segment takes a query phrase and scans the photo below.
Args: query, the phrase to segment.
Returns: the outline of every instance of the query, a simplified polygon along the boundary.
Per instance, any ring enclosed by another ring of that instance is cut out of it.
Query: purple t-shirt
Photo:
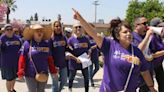
[[[132,32],[133,38],[133,45],[136,46],[137,46],[141,43],[145,36],[142,36],[135,32]]]
[[[5,67],[7,68],[11,68],[9,67],[13,68],[11,67],[16,68],[18,67],[19,52],[19,51],[21,47],[21,42],[18,37],[14,35],[12,38],[8,38],[5,34],[3,34],[0,39],[2,44],[1,45],[1,60],[2,58],[1,64],[2,64],[1,66],[5,68]]]
[[[65,54],[67,43],[66,37],[59,35],[55,35],[55,37],[53,37],[50,41],[51,45],[52,44],[51,48],[52,47],[51,51],[52,49],[52,53],[54,60],[55,65],[61,69],[66,67],[67,65],[66,60],[65,62],[66,58],[65,60]]]
[[[91,57],[92,62],[97,61],[98,61],[99,52],[98,48],[96,48],[92,50]],[[96,43],[92,37],[88,36],[86,37],[89,39],[90,45],[91,47],[96,45]]]
[[[25,72],[25,76],[30,77],[35,77],[36,72],[35,71],[33,63],[30,60],[29,51],[30,45],[31,43],[31,55],[34,63],[36,67],[38,72],[40,73],[41,72],[48,74],[48,57],[51,53],[50,54],[50,49],[49,42],[47,41],[43,41],[39,42],[39,43],[33,40],[31,41],[25,41],[22,47],[22,49],[21,54],[25,56],[26,61]]]
[[[158,51],[164,50],[164,42],[163,44],[162,39],[159,35],[155,34],[153,35],[150,45],[151,43],[151,47],[149,48],[151,48],[151,52],[154,53]],[[164,60],[164,56],[160,56],[162,57],[156,58],[153,60],[153,66],[156,67],[157,67],[162,64],[163,60]]]
[[[72,54],[77,57],[81,55],[86,52],[87,54],[90,47],[90,44],[88,38],[84,36],[76,38],[76,37],[73,36],[69,38],[68,41],[68,45],[73,49]],[[69,70],[81,70],[82,68],[82,64],[75,63],[77,62],[71,59],[68,63]]]
[[[100,90],[100,92],[115,92],[123,90],[129,73],[131,67],[131,63],[130,63],[122,56],[127,55],[132,55],[131,45],[128,49],[124,49],[119,43],[115,41],[110,39],[104,38],[103,41],[101,49],[103,53],[105,58],[104,65],[104,73],[102,82]],[[148,69],[147,63],[142,53],[137,47],[133,46],[134,50],[134,56],[136,56],[140,59],[141,63],[140,65],[134,65],[134,67],[129,83],[126,91],[129,92],[136,92],[136,88],[138,87],[138,83],[140,72],[144,71]]]

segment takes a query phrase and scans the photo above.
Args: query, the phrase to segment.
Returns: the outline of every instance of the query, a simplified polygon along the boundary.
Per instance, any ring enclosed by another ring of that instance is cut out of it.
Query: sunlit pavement
[[[84,85],[83,78],[81,72],[82,71],[78,71],[76,77],[74,81],[73,88],[73,92],[84,92]],[[101,86],[101,81],[103,74],[103,69],[101,68],[95,76],[94,79],[95,83],[95,87],[91,87],[89,88],[89,92],[99,92],[100,84]],[[15,90],[18,92],[27,92],[27,87],[25,83],[26,82],[19,82],[17,81],[15,86]],[[0,92],[7,92],[6,89],[5,85],[5,81],[1,79],[0,80]],[[46,91],[44,92],[52,92],[51,90],[51,86],[52,82],[50,76],[48,82],[48,83],[46,87]],[[62,91],[63,92],[68,92],[68,85],[66,85]],[[156,79],[155,81],[155,87],[157,90],[158,85],[157,87]],[[163,62],[163,66],[164,68],[164,64]],[[0,75],[1,77],[1,73]]]
[[[84,86],[83,77],[80,70],[79,72],[78,70],[76,77],[74,81],[73,87],[72,91],[73,89],[73,92],[84,92]],[[99,92],[99,90],[101,82],[103,70],[102,67],[95,76],[94,78],[95,82],[95,86],[94,88],[92,87],[89,88],[89,92]],[[18,92],[29,92],[27,91],[27,87],[25,83],[26,82],[21,82],[17,81],[15,86],[15,90]],[[7,92],[6,89],[5,85],[5,81],[0,78],[0,92]],[[52,92],[51,89],[51,83],[52,85],[51,77],[49,77],[48,83],[46,87],[46,91],[44,92]],[[62,91],[63,92],[68,92],[68,85],[66,85]],[[1,73],[0,76],[1,78]]]

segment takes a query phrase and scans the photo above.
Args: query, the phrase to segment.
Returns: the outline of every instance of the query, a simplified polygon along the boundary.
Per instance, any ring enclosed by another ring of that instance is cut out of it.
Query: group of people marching
[[[84,80],[84,84],[85,92],[89,92],[89,81],[91,82],[91,86],[95,87],[93,78],[96,73],[99,69],[99,62],[98,58],[101,52],[104,57],[104,70],[103,77],[100,89],[100,92],[135,92],[138,87],[140,92],[157,92],[154,88],[153,76],[155,71],[155,75],[158,85],[158,92],[164,92],[164,87],[162,87],[164,84],[164,71],[162,65],[164,58],[164,44],[162,40],[164,33],[158,34],[154,33],[153,29],[147,27],[148,20],[144,17],[139,17],[135,19],[134,26],[134,31],[132,32],[131,26],[125,21],[118,19],[113,19],[110,23],[110,27],[111,37],[103,37],[95,33],[96,27],[85,20],[77,11],[73,9],[75,14],[73,18],[79,21],[73,25],[72,29],[67,27],[64,34],[62,25],[59,20],[52,23],[51,27],[43,26],[45,25],[35,24],[31,25],[25,28],[22,34],[15,34],[13,28],[11,24],[6,24],[4,27],[4,33],[0,36],[1,62],[1,71],[2,79],[6,79],[6,87],[8,92],[17,92],[14,88],[16,78],[18,77],[19,80],[25,79],[29,92],[45,92],[45,88],[49,72],[52,79],[52,92],[61,92],[66,83],[68,78],[68,88],[69,92],[73,92],[72,88],[74,79],[76,75],[77,70],[81,70]],[[160,18],[155,18],[150,21],[150,26],[159,27],[164,27],[164,23]],[[145,52],[146,48],[150,55],[148,58]]]

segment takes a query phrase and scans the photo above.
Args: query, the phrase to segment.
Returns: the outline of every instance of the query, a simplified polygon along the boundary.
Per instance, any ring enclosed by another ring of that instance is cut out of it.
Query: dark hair
[[[146,18],[143,16],[139,16],[135,18],[134,21],[134,27],[135,27],[139,24],[140,24],[142,18]]]
[[[113,21],[112,19],[110,23],[111,27],[110,28],[112,36],[114,39],[114,40],[119,41],[118,39],[119,33],[121,30],[122,25],[123,26],[131,30],[131,27],[128,22],[120,20],[121,19],[113,19]]]

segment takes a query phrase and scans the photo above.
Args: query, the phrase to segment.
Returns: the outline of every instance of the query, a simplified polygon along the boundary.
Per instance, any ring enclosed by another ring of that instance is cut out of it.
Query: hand
[[[76,61],[77,63],[81,63],[80,59],[76,58]]]
[[[19,77],[18,78],[19,81],[24,81],[23,76]]]
[[[140,59],[138,57],[129,55],[124,55],[123,58],[124,58],[130,63],[134,63],[132,64],[139,65],[140,63]]]
[[[164,27],[162,30],[161,36],[164,36]]]
[[[53,73],[55,74],[52,74],[54,79],[57,79],[58,77],[58,73]]]
[[[78,11],[76,11],[73,7],[72,10],[73,10],[75,14],[74,15],[74,19],[78,20],[82,19],[82,18]]]
[[[88,54],[88,58],[91,58],[92,49],[89,49]]]
[[[66,60],[70,60],[70,56],[67,55],[66,58]]]
[[[154,33],[153,30],[154,29],[150,29],[146,32],[146,36],[150,36]]]
[[[152,61],[154,59],[153,55],[145,55],[145,59],[148,61]]]
[[[150,88],[149,87],[150,92],[157,92],[155,88],[154,90],[154,87]]]

